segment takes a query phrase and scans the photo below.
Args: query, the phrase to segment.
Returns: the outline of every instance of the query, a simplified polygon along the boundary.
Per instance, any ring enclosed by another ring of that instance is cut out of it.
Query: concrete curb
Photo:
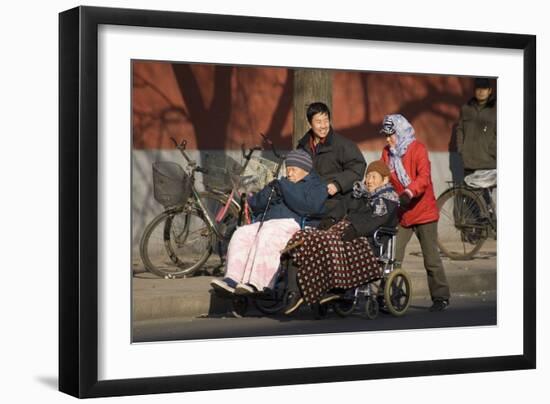
[[[166,318],[181,317],[194,317],[212,314],[219,314],[231,312],[231,300],[220,298],[211,292],[209,284],[213,277],[205,276],[183,279],[161,279],[149,274],[139,274],[134,277],[133,290],[133,321],[142,321]],[[446,274],[451,290],[451,294],[481,294],[496,291],[496,270],[488,268],[477,268],[473,269],[465,268],[454,268],[452,264],[446,263]],[[410,275],[413,286],[413,296],[417,298],[422,297],[429,298],[426,274],[424,269],[409,269],[405,268]]]

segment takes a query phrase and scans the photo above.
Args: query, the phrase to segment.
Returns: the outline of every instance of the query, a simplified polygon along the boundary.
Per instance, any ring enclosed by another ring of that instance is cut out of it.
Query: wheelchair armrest
[[[392,236],[397,234],[398,231],[396,227],[386,227],[382,226],[376,230],[375,235],[378,233],[382,235],[388,235]]]
[[[303,230],[308,227],[315,228],[316,228],[319,223],[320,219],[318,218],[319,217],[306,215],[307,216],[302,216],[300,219],[300,229]]]
[[[396,235],[397,233],[397,228],[393,227],[386,227],[382,226],[375,231],[373,235],[373,240],[375,245],[380,247],[382,246],[384,242],[380,240],[384,237],[392,237]]]

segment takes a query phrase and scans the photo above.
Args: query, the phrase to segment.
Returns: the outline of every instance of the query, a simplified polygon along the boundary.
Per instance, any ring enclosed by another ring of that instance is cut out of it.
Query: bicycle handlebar
[[[178,145],[178,142],[172,137],[170,137],[176,148],[176,149],[180,150],[181,153],[186,160],[188,164],[192,166],[196,166],[196,162],[193,160],[191,160],[185,151],[187,142],[184,138]]]
[[[263,147],[257,145],[248,150],[248,153],[246,150],[244,144],[241,144],[241,147],[242,155],[247,161],[250,160],[251,157],[254,152],[255,151],[259,151],[263,150]]]
[[[274,145],[272,141],[263,133],[259,132],[262,137],[264,142],[268,144],[270,147],[274,155],[279,159],[283,159],[283,156],[276,150]]]

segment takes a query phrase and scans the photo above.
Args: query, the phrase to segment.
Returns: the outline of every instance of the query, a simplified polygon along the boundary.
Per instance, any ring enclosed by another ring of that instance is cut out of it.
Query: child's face
[[[388,177],[384,177],[379,173],[375,171],[370,171],[365,177],[364,183],[369,193],[374,191],[378,188],[388,183],[389,179]]]
[[[303,169],[299,167],[291,166],[287,166],[286,169],[287,178],[292,182],[294,183],[298,182],[304,178],[308,173],[308,172]]]

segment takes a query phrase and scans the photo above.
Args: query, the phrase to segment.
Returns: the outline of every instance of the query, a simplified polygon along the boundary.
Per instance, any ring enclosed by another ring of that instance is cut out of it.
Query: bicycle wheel
[[[213,246],[214,251],[223,259],[227,252],[227,248],[231,237],[237,227],[239,215],[239,206],[232,202],[223,217],[216,220],[216,218],[220,212],[225,206],[227,201],[228,195],[222,195],[206,191],[199,193],[200,199],[210,218],[220,236],[221,237],[216,237]]]
[[[477,194],[470,190],[462,187],[455,187],[444,192],[437,200],[437,204],[440,214],[438,225],[438,244],[441,252],[451,259],[456,260],[464,260],[471,259],[480,249],[488,236],[488,212],[485,204],[480,199]]]
[[[146,227],[140,243],[140,252],[142,260],[147,270],[159,276],[167,278],[176,278],[191,275],[203,265],[211,254],[213,237],[212,230],[201,215],[195,210],[183,210],[179,212],[170,211],[161,213]]]

